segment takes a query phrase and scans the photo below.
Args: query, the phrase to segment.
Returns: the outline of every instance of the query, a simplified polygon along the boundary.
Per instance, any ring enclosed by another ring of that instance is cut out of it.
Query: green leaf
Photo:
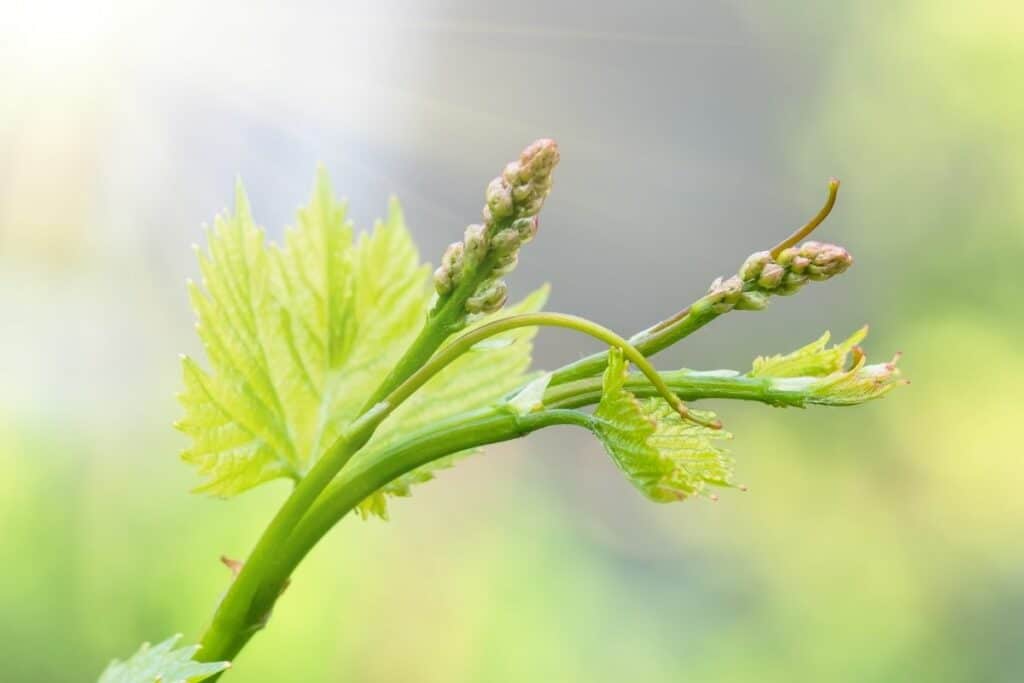
[[[909,384],[909,380],[903,379],[900,370],[897,366],[900,356],[897,352],[890,362],[867,365],[865,356],[859,354],[852,367],[848,370],[836,373],[816,380],[805,389],[816,404],[841,406],[858,405],[865,402],[883,397],[898,386]]]
[[[192,661],[192,657],[200,646],[196,645],[173,649],[180,637],[180,633],[154,646],[144,643],[132,657],[125,661],[113,660],[100,676],[99,683],[195,683],[206,679],[230,667],[230,662],[203,663]]]
[[[406,434],[462,412],[495,403],[529,380],[527,372],[531,362],[532,342],[537,332],[536,328],[517,328],[491,338],[476,346],[435,376],[383,423],[369,444],[352,459],[361,463],[371,462],[387,449],[402,440]],[[364,518],[375,516],[388,519],[387,496],[409,497],[412,486],[431,480],[438,470],[450,468],[459,460],[478,451],[470,450],[451,454],[420,467],[396,479],[361,503],[357,509]],[[541,310],[547,299],[549,288],[544,286],[529,295],[517,304],[479,319],[469,329],[512,315]]]
[[[238,186],[234,215],[218,217],[208,239],[208,251],[199,255],[203,286],[190,284],[191,301],[198,316],[197,327],[211,367],[207,372],[191,359],[183,359],[185,388],[180,397],[186,413],[176,426],[193,440],[182,456],[208,478],[199,490],[225,496],[235,494],[274,478],[302,476],[356,413],[418,331],[429,305],[428,266],[421,265],[397,202],[391,202],[387,219],[355,242],[344,204],[333,196],[326,173],[320,172],[310,204],[299,211],[297,225],[289,230],[283,247],[267,244],[263,231],[255,225],[243,190]]]
[[[863,341],[869,330],[865,325],[840,344],[827,349],[830,334],[827,330],[821,337],[807,345],[789,354],[766,357],[759,357],[754,360],[750,376],[792,377],[809,376],[825,376],[843,370],[847,357],[851,350]]]
[[[732,435],[683,420],[667,402],[659,397],[641,401],[624,388],[627,375],[627,364],[620,349],[610,350],[608,366],[604,375],[602,398],[594,414],[594,431],[616,464],[645,496],[656,502],[672,502],[700,494],[709,495],[708,486],[732,486],[732,460],[715,443]],[[714,416],[705,412],[706,418]]]

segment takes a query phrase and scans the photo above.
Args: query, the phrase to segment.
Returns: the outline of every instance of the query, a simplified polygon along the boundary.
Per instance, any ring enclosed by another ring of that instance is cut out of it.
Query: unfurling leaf
[[[829,336],[828,332],[814,342],[788,355],[756,359],[750,376],[763,376],[771,380],[773,386],[777,389],[800,392],[806,395],[807,402],[822,405],[846,406],[857,405],[883,396],[897,386],[910,383],[902,378],[897,364],[901,354],[897,354],[887,363],[867,365],[864,353],[858,345],[867,335],[866,325],[841,344],[825,349]]]
[[[908,384],[909,380],[903,379],[897,364],[901,354],[896,354],[888,363],[866,365],[866,358],[861,354],[851,369],[836,373],[820,379],[809,386],[807,391],[812,396],[815,403],[822,405],[856,405],[882,397],[898,386]]]
[[[326,174],[321,171],[310,204],[299,212],[297,226],[287,232],[284,248],[268,244],[253,219],[244,193],[239,186],[234,215],[219,217],[209,236],[209,252],[199,254],[204,286],[189,287],[198,328],[211,368],[208,372],[188,357],[184,361],[185,391],[179,396],[186,413],[176,426],[193,440],[182,456],[208,478],[199,490],[221,495],[232,495],[277,477],[301,478],[360,408],[419,330],[430,300],[427,265],[422,267],[397,203],[392,201],[387,219],[354,242],[351,225],[345,218],[345,205],[333,197]]]
[[[840,344],[827,349],[830,334],[827,330],[821,337],[807,345],[789,354],[766,357],[759,357],[754,360],[750,376],[759,377],[815,377],[826,376],[844,369],[848,355],[867,335],[869,328],[865,325]]]
[[[644,495],[657,502],[671,502],[706,493],[709,486],[732,486],[732,460],[714,441],[730,438],[730,434],[686,421],[660,397],[641,401],[623,387],[628,373],[621,350],[611,349],[604,377],[602,398],[594,414],[594,430],[617,465]]]
[[[199,649],[197,645],[174,649],[175,644],[181,636],[176,635],[154,646],[144,643],[132,657],[124,661],[113,660],[101,675],[98,683],[198,683],[230,667],[229,662],[200,663],[192,660],[192,656]]]
[[[353,458],[358,463],[371,462],[389,447],[399,442],[411,432],[459,413],[493,403],[503,398],[529,379],[527,373],[531,360],[533,339],[536,335],[536,328],[518,328],[500,334],[475,347],[443,370],[407,401],[383,424],[368,445]],[[422,466],[396,479],[361,503],[358,510],[364,518],[374,515],[388,519],[387,496],[407,497],[411,495],[410,486],[432,480],[436,471],[452,467],[455,462],[476,452],[471,450],[451,454]],[[542,310],[550,289],[545,285],[514,305],[478,320],[468,330],[508,316]]]

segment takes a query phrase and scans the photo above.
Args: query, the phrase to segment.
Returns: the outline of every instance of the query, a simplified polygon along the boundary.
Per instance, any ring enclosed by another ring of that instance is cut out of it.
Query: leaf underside
[[[709,495],[709,487],[732,487],[732,459],[714,442],[732,437],[727,433],[685,421],[661,398],[641,400],[623,388],[628,372],[621,350],[612,348],[610,352],[609,363],[605,373],[602,398],[594,414],[594,431],[616,464],[645,496],[656,502],[671,502],[702,494]]]
[[[231,665],[227,662],[203,663],[192,661],[192,657],[198,649],[197,645],[174,649],[175,644],[181,636],[176,635],[154,646],[144,643],[134,655],[125,661],[113,660],[100,676],[98,683],[196,683],[224,670]]]

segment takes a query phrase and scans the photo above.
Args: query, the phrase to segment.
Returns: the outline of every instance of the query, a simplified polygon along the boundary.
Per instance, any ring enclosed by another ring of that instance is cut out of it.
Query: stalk
[[[481,341],[506,331],[527,326],[551,326],[573,329],[620,348],[641,370],[658,392],[684,417],[711,426],[719,426],[690,415],[683,403],[670,390],[644,356],[615,333],[595,323],[575,316],[553,313],[532,313],[503,318],[474,329],[459,337],[441,350],[345,430],[304,478],[298,484],[263,534],[222,601],[201,643],[200,657],[202,661],[231,660],[265,623],[287,576],[293,568],[289,555],[280,551],[289,535],[324,489],[359,449],[369,440],[380,423],[417,390],[444,368]]]

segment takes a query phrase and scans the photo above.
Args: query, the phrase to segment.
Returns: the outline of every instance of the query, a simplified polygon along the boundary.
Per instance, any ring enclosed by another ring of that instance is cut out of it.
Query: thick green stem
[[[413,435],[408,439],[385,451],[371,461],[347,469],[332,483],[298,526],[280,553],[288,559],[289,567],[282,565],[282,571],[265,577],[269,585],[279,588],[285,585],[292,571],[327,532],[360,503],[395,479],[421,466],[451,453],[518,438],[541,428],[556,425],[573,425],[590,428],[593,418],[587,414],[573,410],[554,409],[519,415],[503,404],[459,415],[439,422]]]
[[[379,424],[399,405],[446,366],[483,340],[509,330],[529,326],[552,326],[574,329],[621,348],[626,356],[640,368],[661,394],[685,416],[687,411],[642,355],[615,333],[582,318],[554,313],[533,313],[503,318],[470,331],[443,348],[360,417],[334,442],[307,475],[301,480],[267,528],[222,601],[203,639],[199,657],[205,661],[232,659],[254,633],[264,625],[283,585],[282,581],[266,579],[288,574],[295,565],[281,550],[290,533],[324,489],[352,457],[370,438]],[[433,338],[421,335],[407,356]],[[439,314],[431,320],[440,324],[446,319]]]
[[[395,478],[422,465],[449,454],[519,437],[549,424],[575,424],[589,428],[589,415],[565,409],[590,405],[600,400],[602,379],[594,378],[549,388],[543,399],[546,410],[520,417],[503,404],[454,416],[409,435],[407,439],[379,453],[353,469],[347,470],[331,483],[295,530],[284,553],[297,565],[325,534],[361,502]],[[660,373],[670,389],[686,401],[714,398],[757,401],[775,406],[803,406],[813,401],[807,393],[796,389],[781,389],[773,385],[772,378],[755,378],[723,372],[680,371]],[[636,395],[644,397],[660,395],[660,391],[642,374],[634,373],[627,380],[627,388]],[[282,586],[291,572],[284,572],[273,578]]]

